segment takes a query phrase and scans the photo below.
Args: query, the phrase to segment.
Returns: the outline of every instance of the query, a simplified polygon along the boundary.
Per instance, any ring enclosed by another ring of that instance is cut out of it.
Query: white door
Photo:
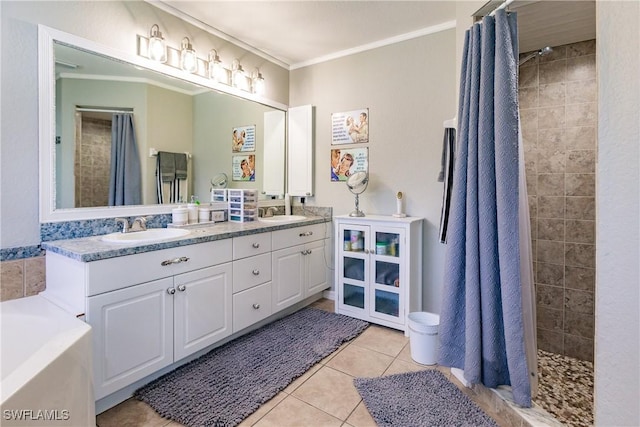
[[[176,291],[174,295],[174,356],[176,361],[210,345],[232,333],[232,312],[231,308],[232,296],[231,288],[232,284],[232,263],[228,263],[175,276],[174,281]]]
[[[305,249],[304,245],[299,245],[272,252],[273,304],[272,308],[274,313],[291,305],[304,299],[304,289],[305,273],[303,253]]]
[[[325,253],[328,247],[328,240],[315,241],[304,246],[307,252],[305,256],[306,262],[306,292],[305,296],[310,296],[322,291],[330,286],[328,279],[326,262],[329,258],[329,254]]]
[[[94,383],[96,401],[164,367],[173,362],[173,297],[166,291],[173,288],[173,278],[165,278],[88,298],[86,320],[92,327],[94,358]]]

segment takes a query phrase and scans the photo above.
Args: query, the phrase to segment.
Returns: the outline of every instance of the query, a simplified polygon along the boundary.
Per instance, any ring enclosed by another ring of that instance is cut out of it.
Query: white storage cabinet
[[[407,217],[403,218],[373,215],[358,218],[346,216],[335,216],[335,281],[337,294],[336,303],[336,312],[343,314],[408,332],[407,316],[409,312],[422,310],[422,218]]]

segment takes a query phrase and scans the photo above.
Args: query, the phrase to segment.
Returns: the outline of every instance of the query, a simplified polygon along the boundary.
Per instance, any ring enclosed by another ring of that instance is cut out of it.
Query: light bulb
[[[197,72],[198,66],[196,53],[192,46],[188,37],[184,37],[182,41],[181,46],[180,65],[182,69],[188,72],[193,73]]]
[[[148,57],[152,60],[163,63],[166,62],[166,45],[161,33],[157,24],[155,24],[151,27],[148,48]]]

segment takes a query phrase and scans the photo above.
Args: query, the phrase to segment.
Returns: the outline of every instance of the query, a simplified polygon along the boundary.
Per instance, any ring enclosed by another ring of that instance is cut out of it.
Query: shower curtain
[[[515,402],[524,407],[531,407],[531,372],[527,359],[526,328],[530,336],[533,323],[523,318],[523,300],[531,305],[532,274],[529,231],[529,216],[526,198],[526,187],[519,186],[524,170],[520,156],[517,80],[518,47],[516,14],[498,10],[494,17],[487,16],[466,32],[460,87],[457,142],[447,242],[439,336],[440,341],[439,364],[462,369],[466,380],[473,384],[481,383],[492,389],[500,385],[511,385]],[[527,306],[526,313],[531,314],[532,308]]]
[[[111,159],[109,193],[109,206],[130,205],[138,205],[142,203],[141,166],[135,134],[133,118],[133,114],[122,114],[118,113],[113,115],[112,120],[112,134]]]

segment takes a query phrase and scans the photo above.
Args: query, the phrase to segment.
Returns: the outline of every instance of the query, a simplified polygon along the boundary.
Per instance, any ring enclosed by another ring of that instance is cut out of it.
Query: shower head
[[[535,52],[534,52],[519,60],[519,64],[518,65],[520,66],[526,62],[534,57],[538,56],[545,56],[549,54],[553,51],[553,47],[547,46]]]

